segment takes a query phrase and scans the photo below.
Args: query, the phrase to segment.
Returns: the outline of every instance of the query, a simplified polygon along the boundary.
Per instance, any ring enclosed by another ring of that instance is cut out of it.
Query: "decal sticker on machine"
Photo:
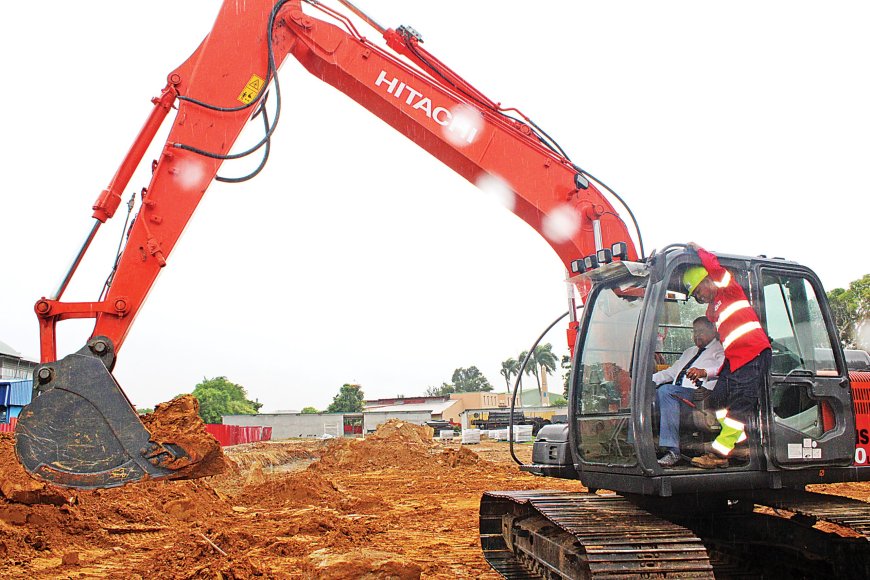
[[[870,450],[870,429],[864,426],[867,422],[867,415],[859,415],[856,419],[856,444],[854,462],[855,465],[866,465],[868,462],[868,450]]]
[[[262,78],[255,74],[254,74],[248,82],[242,92],[237,99],[246,105],[251,103],[255,99],[265,86],[265,82]]]
[[[804,438],[802,443],[788,444],[787,449],[788,459],[805,459],[809,460],[822,458],[822,450],[817,447],[818,443],[810,438]]]
[[[479,134],[481,121],[479,113],[469,106],[461,105],[452,110],[434,103],[431,99],[395,77],[388,77],[386,70],[382,70],[374,84],[412,108],[415,114],[424,115],[445,129],[454,136],[456,145],[468,145],[474,142]]]

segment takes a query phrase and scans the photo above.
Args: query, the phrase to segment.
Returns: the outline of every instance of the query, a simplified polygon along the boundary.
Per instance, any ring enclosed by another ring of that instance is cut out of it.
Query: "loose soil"
[[[219,474],[195,480],[153,481],[108,490],[74,491],[46,486],[30,478],[15,460],[12,435],[0,435],[0,578],[157,578],[202,579],[299,578],[336,579],[497,578],[481,556],[477,529],[478,505],[482,491],[504,489],[582,489],[578,482],[536,478],[520,472],[510,457],[506,443],[483,440],[479,445],[464,446],[434,442],[429,429],[393,420],[365,439],[300,440],[258,443],[226,448],[225,469]],[[826,487],[825,491],[867,499],[870,487],[860,483]],[[530,460],[531,445],[516,446],[521,460]]]

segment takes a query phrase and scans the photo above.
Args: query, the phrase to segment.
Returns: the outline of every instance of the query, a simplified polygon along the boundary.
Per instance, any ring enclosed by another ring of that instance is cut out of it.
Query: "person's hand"
[[[706,369],[693,367],[686,372],[686,377],[693,381],[701,378],[705,378],[707,375]]]
[[[697,243],[693,242],[688,242],[687,245],[688,248],[696,252],[697,252],[700,247]]]

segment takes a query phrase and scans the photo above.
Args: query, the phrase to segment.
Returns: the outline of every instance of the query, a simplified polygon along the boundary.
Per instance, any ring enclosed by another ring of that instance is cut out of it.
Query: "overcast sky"
[[[567,306],[562,264],[546,242],[526,224],[342,94],[310,76],[291,57],[280,72],[284,105],[269,164],[259,178],[241,185],[213,184],[189,225],[124,344],[115,373],[134,405],[150,406],[192,389],[204,377],[225,375],[272,411],[327,406],[342,383],[359,382],[369,398],[416,394],[450,380],[454,368],[475,365],[498,387],[500,362],[524,350]],[[496,101],[519,108],[558,141],[575,162],[609,184],[630,204],[641,226],[646,250],[692,239],[714,251],[787,257],[813,267],[829,290],[870,273],[867,239],[870,81],[868,75],[870,5],[863,2],[572,2],[359,0],[355,3],[385,26],[411,25],[422,34],[427,49]],[[38,327],[32,304],[53,292],[92,223],[90,207],[119,166],[171,71],[188,57],[209,30],[221,3],[217,1],[75,2],[9,3],[0,19],[5,109],[1,147],[4,281],[0,309],[0,339],[30,358],[38,358]],[[64,300],[96,300],[124,225],[121,211],[105,228]],[[92,323],[62,322],[61,354],[79,349],[89,335]],[[566,351],[563,324],[546,338],[559,355]],[[132,179],[125,196],[147,185],[148,167]]]

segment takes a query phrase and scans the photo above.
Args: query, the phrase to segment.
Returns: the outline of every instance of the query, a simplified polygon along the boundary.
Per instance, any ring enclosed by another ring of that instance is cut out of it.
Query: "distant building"
[[[510,396],[506,393],[482,392],[470,392],[466,393],[454,393],[450,395],[451,399],[457,400],[460,404],[452,410],[455,416],[450,415],[454,423],[459,423],[459,419],[462,412],[469,408],[485,408],[508,407],[510,404]]]
[[[272,427],[272,440],[295,438],[351,437],[374,432],[378,426],[391,419],[396,419],[421,426],[431,421],[451,420],[456,425],[459,421],[459,415],[463,408],[460,400],[441,396],[439,397],[417,397],[381,399],[366,401],[364,411],[360,413],[299,413],[291,412],[265,413],[253,415],[223,415],[223,424],[228,425],[253,426],[265,426]]]
[[[283,411],[250,415],[223,415],[223,424],[228,425],[272,427],[272,440],[294,438],[351,437],[373,432],[382,424],[391,419],[396,419],[421,426],[434,421],[448,421],[455,426],[467,424],[467,419],[463,420],[469,409],[504,409],[510,406],[510,396],[506,393],[480,392],[456,393],[444,396],[399,397],[365,400],[363,413],[304,413]],[[533,393],[535,402],[540,401],[536,386]],[[546,416],[552,416],[555,410],[550,410]]]
[[[407,397],[400,397],[386,398],[367,400],[364,401],[364,406],[366,409],[370,408],[386,406],[410,404],[425,404],[449,400],[450,397],[443,395],[441,396],[429,396]]]
[[[450,421],[454,418],[458,420],[459,414],[454,408],[460,406],[458,401],[441,397],[431,397],[429,401],[418,403],[406,403],[390,405],[371,406],[367,405],[363,412],[365,432],[373,432],[380,425],[391,419],[397,419],[416,424],[423,425],[431,421]]]
[[[376,413],[379,417],[392,418],[402,418],[398,414],[403,413],[408,421],[422,424],[428,421],[449,421],[455,425],[459,424],[461,415],[466,408],[505,407],[510,404],[508,395],[502,393],[482,392],[467,392],[438,396],[431,396],[377,399],[365,401],[364,413],[373,417]],[[416,418],[407,418],[412,413],[419,414],[428,412],[429,416],[424,419]]]
[[[224,415],[222,419],[223,425],[254,426],[264,426],[272,428],[271,440],[298,438],[355,437],[363,435],[363,413],[302,413],[282,412],[280,413],[266,413],[250,415]]]
[[[4,342],[0,340],[0,379],[24,379],[31,380],[33,372],[38,365],[38,363],[23,358],[21,354]]]
[[[452,393],[446,396],[428,397],[412,397],[369,400],[365,401],[366,427],[368,433],[368,426],[376,421],[375,416],[382,420],[377,420],[378,424],[389,418],[403,418],[411,422],[422,424],[428,421],[448,421],[455,425],[460,424],[462,415],[467,408],[504,408],[510,406],[510,396],[506,393],[479,392]],[[430,413],[428,417],[423,418],[415,416],[411,417],[411,413],[416,414]],[[538,400],[536,389],[534,400]]]
[[[0,424],[5,424],[9,423],[11,419],[18,417],[23,407],[27,405],[31,402],[32,394],[32,382],[29,378],[24,380],[0,380]]]
[[[568,407],[540,406],[529,406],[523,407],[515,406],[514,413],[515,419],[521,417],[528,421],[539,419],[544,423],[562,423],[567,422]],[[498,407],[500,408],[467,408],[462,412],[459,422],[463,429],[479,426],[481,421],[486,421],[491,418],[491,413],[497,413],[502,417],[510,419],[510,408]]]

